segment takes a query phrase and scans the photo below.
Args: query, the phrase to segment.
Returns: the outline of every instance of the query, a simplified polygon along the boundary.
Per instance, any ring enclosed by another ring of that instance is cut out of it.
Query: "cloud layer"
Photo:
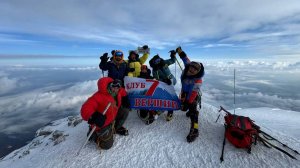
[[[93,92],[97,90],[96,82],[101,73],[98,69],[89,66],[75,67],[77,66],[61,67],[30,67],[25,65],[17,67],[15,66],[1,70],[0,75],[0,80],[2,85],[1,90],[0,105],[2,108],[0,110],[0,128],[2,133],[11,134],[18,132],[25,132],[33,128],[47,123],[54,119],[74,113],[78,113],[82,104]],[[218,106],[222,105],[229,108],[233,108],[233,69],[236,68],[236,107],[246,108],[255,107],[265,107],[280,108],[289,110],[300,111],[300,94],[298,94],[300,78],[294,78],[300,75],[300,71],[299,62],[272,62],[252,60],[225,61],[223,60],[211,60],[204,63],[206,72],[202,88],[203,96],[203,102]],[[169,67],[179,83],[174,87],[178,94],[181,88],[180,77],[181,71],[177,64]]]
[[[42,2],[34,0],[23,1],[12,0],[10,1],[0,1],[0,18],[1,22],[0,31],[0,42],[11,43],[15,44],[20,43],[32,45],[36,43],[45,46],[51,47],[54,40],[74,42],[76,41],[99,44],[128,46],[131,47],[147,43],[154,48],[161,49],[172,47],[181,44],[205,49],[212,48],[226,48],[232,50],[254,51],[267,53],[271,55],[280,55],[299,54],[300,35],[299,31],[300,7],[298,0],[278,1],[267,0],[263,1],[256,0],[252,1],[239,1],[235,0],[225,1],[220,0],[214,1],[203,1],[193,0],[188,2],[181,0],[167,0],[163,1],[155,0],[140,1],[136,0],[130,1],[121,1],[113,0],[109,1],[99,0],[92,0],[85,2],[79,0],[67,1],[61,1],[55,0]],[[81,47],[88,47],[81,44],[77,43]]]

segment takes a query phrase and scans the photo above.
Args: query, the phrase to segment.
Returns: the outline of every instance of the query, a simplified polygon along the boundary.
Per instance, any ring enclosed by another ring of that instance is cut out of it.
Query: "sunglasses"
[[[122,57],[123,55],[123,53],[121,52],[115,52],[115,56]]]

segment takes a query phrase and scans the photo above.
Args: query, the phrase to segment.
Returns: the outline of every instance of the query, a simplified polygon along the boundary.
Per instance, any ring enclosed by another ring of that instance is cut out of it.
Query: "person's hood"
[[[108,95],[108,91],[107,88],[109,84],[110,83],[114,81],[112,78],[108,77],[104,77],[99,79],[97,84],[98,86],[98,91],[102,93],[107,93]]]
[[[129,62],[138,61],[139,61],[139,54],[135,51],[130,51],[129,54],[128,58]],[[135,55],[135,60],[132,60],[131,57],[132,54]]]

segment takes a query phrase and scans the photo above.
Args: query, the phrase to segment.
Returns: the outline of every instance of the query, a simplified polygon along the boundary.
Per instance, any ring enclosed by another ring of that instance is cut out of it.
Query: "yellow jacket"
[[[141,66],[145,63],[149,56],[149,54],[148,53],[144,53],[146,54],[142,54],[144,55],[135,61],[133,61],[127,60],[129,68],[133,68],[136,69],[132,72],[130,72],[129,71],[128,76],[133,77],[138,77],[140,74],[141,70]]]

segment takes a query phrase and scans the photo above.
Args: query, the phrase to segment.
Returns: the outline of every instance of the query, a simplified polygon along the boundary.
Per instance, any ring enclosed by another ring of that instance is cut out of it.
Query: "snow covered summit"
[[[227,142],[225,147],[224,162],[220,163],[220,157],[224,133],[223,118],[221,117],[216,124],[215,121],[219,113],[217,108],[203,103],[203,109],[201,109],[199,119],[199,126],[200,136],[194,143],[187,143],[185,138],[189,132],[190,122],[183,112],[176,110],[174,119],[170,122],[166,122],[163,114],[151,125],[145,125],[137,116],[136,111],[131,111],[128,119],[125,124],[129,131],[129,136],[115,136],[115,142],[112,148],[106,151],[97,149],[95,143],[88,143],[77,157],[76,153],[85,140],[88,126],[86,122],[81,120],[79,116],[65,118],[53,122],[49,125],[38,130],[37,137],[24,147],[14,151],[0,160],[0,168],[9,168],[37,167],[48,168],[59,167],[63,168],[68,167],[76,167],[80,168],[85,167],[158,167],[279,167],[299,167],[300,156],[296,156],[298,160],[294,160],[274,149],[269,149],[265,147],[260,143],[253,145],[251,155],[242,149],[237,149]],[[267,108],[257,108],[253,109],[246,109],[236,110],[236,113],[251,117],[262,129],[289,146],[299,151],[300,147],[300,129],[299,125],[300,117],[300,113],[290,111],[278,110]]]

